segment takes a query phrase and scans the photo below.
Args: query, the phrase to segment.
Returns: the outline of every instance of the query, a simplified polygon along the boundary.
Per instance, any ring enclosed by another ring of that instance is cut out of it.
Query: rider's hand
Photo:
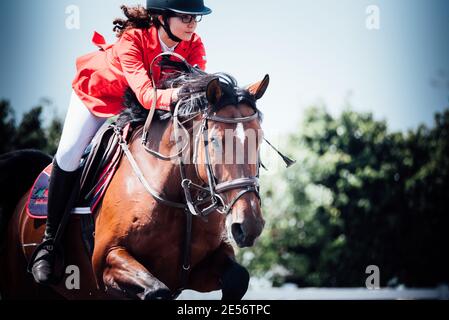
[[[176,103],[179,99],[179,93],[180,89],[178,88],[177,88],[172,91],[172,95],[171,97],[172,103]]]

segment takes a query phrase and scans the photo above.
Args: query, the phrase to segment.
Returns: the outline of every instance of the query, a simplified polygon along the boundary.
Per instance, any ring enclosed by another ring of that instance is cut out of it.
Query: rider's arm
[[[152,82],[148,75],[147,70],[145,70],[143,62],[143,50],[141,46],[141,39],[131,30],[124,33],[118,41],[116,46],[117,52],[124,75],[129,85],[136,95],[137,99],[146,109],[150,109],[152,105],[154,97],[153,86]],[[170,110],[170,105],[172,101],[173,89],[167,89],[163,90],[157,89],[157,100],[156,109]]]

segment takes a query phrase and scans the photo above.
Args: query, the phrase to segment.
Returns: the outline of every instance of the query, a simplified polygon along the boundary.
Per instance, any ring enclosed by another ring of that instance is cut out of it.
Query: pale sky
[[[303,110],[314,103],[324,103],[333,114],[340,113],[347,100],[357,110],[373,112],[376,119],[386,119],[393,130],[402,130],[415,127],[420,123],[432,124],[434,113],[449,106],[449,0],[348,0],[336,1],[326,0],[268,1],[246,0],[204,0],[214,12],[204,18],[197,30],[206,46],[209,72],[223,71],[233,75],[242,86],[260,80],[267,72],[272,78],[266,94],[259,102],[259,107],[265,114],[264,128],[268,135],[289,132],[297,129]],[[64,117],[68,106],[72,80],[75,74],[75,58],[98,49],[90,42],[94,30],[103,34],[109,43],[115,41],[112,29],[112,20],[121,15],[120,4],[144,4],[146,1],[104,0],[15,0],[0,2],[0,24],[3,40],[0,63],[0,97],[10,100],[18,115],[36,105],[43,96],[54,100],[55,112]],[[380,14],[380,30],[369,30],[366,26],[367,15],[366,10],[369,5],[378,6]],[[71,30],[66,27],[66,8],[70,5],[78,6],[80,14],[80,28]]]

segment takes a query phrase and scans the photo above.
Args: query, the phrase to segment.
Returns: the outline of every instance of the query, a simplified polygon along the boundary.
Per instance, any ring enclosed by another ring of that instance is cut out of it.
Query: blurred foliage
[[[15,119],[15,115],[14,110],[10,107],[9,102],[0,99],[0,154],[8,151],[13,149],[13,137],[15,136],[16,128]]]
[[[300,286],[364,286],[367,275],[365,271],[368,265],[377,265],[380,269],[381,285],[432,286],[449,280],[449,235],[448,228],[449,206],[447,201],[449,194],[449,111],[436,115],[434,128],[421,127],[406,133],[389,133],[385,122],[374,120],[372,114],[346,110],[338,117],[333,117],[322,107],[312,107],[306,111],[304,119],[297,133],[289,136],[287,150],[298,162],[293,167],[262,176],[263,206],[266,227],[258,243],[252,248],[239,250],[238,259],[256,276],[268,278],[275,286],[289,281]]]
[[[56,152],[62,130],[62,122],[58,117],[54,117],[48,127],[44,127],[41,119],[43,110],[43,106],[37,106],[33,108],[28,112],[23,115],[21,122],[17,125],[14,111],[7,100],[0,100],[0,154],[15,150],[26,149],[37,149],[45,152],[53,156]]]

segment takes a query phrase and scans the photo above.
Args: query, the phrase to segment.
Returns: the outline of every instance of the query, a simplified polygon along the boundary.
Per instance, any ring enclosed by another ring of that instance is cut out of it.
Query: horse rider
[[[53,160],[53,167],[49,184],[48,203],[48,214],[43,242],[38,247],[33,261],[31,271],[36,282],[43,284],[50,284],[55,282],[54,272],[56,256],[55,237],[60,226],[65,211],[74,204],[69,202],[71,195],[79,186],[80,170],[79,166],[82,155],[90,141],[107,118],[119,114],[122,109],[124,92],[130,86],[138,100],[146,109],[150,109],[155,98],[157,102],[156,108],[162,110],[170,110],[170,106],[178,99],[178,89],[157,90],[157,96],[154,96],[153,87],[160,77],[160,70],[158,66],[153,68],[155,83],[152,83],[148,73],[149,65],[154,57],[163,52],[174,52],[184,57],[191,65],[195,65],[204,70],[206,66],[205,49],[201,39],[194,31],[203,15],[211,14],[212,10],[205,6],[203,0],[147,0],[146,8],[140,7],[121,7],[127,19],[115,19],[114,24],[118,39],[114,44],[107,45],[101,35],[94,33],[93,42],[101,50],[79,57],[76,62],[77,72],[72,84],[72,90],[70,102],[58,148]]]

